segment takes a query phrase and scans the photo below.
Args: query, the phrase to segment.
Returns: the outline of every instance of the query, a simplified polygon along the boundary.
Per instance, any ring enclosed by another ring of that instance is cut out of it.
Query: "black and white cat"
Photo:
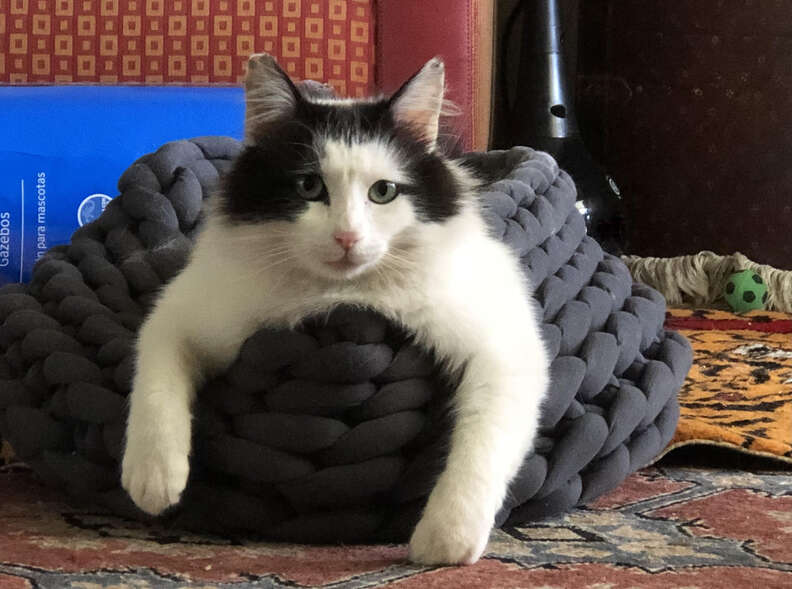
[[[263,54],[251,56],[246,84],[246,145],[211,206],[188,265],[167,287],[141,329],[122,469],[123,486],[142,510],[155,515],[178,502],[188,480],[191,437],[191,403],[204,376],[224,370],[235,358],[244,340],[262,326],[296,326],[301,320],[343,303],[372,308],[415,333],[418,342],[435,351],[451,370],[465,370],[453,401],[455,420],[447,461],[410,540],[409,558],[420,563],[472,563],[481,556],[509,484],[535,437],[541,403],[548,385],[548,358],[541,340],[528,286],[512,251],[488,233],[475,193],[476,182],[464,167],[442,156],[436,145],[444,92],[444,65],[438,58],[430,61],[389,99],[350,100],[303,96],[271,57]]]

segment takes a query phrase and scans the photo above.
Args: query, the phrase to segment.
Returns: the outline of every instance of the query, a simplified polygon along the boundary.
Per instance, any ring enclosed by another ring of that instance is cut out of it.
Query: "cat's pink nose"
[[[351,249],[360,239],[360,235],[353,231],[340,231],[334,233],[334,239],[346,250]]]

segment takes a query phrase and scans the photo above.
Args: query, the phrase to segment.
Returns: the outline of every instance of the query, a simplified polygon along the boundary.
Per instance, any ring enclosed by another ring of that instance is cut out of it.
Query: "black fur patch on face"
[[[269,123],[267,132],[256,144],[248,146],[241,152],[226,178],[220,204],[221,211],[232,220],[239,221],[295,220],[308,206],[308,202],[297,194],[295,184],[297,177],[312,170],[318,171],[318,161],[312,149],[313,134],[311,130],[295,120]]]
[[[299,98],[295,114],[291,119],[269,123],[257,134],[258,140],[243,150],[225,179],[225,188],[220,197],[220,209],[230,220],[241,221],[296,220],[309,205],[295,190],[295,181],[300,174],[315,173],[321,175],[319,156],[314,149],[315,136],[354,141],[387,140],[396,148],[402,159],[401,164],[413,180],[409,185],[401,184],[402,194],[398,198],[410,198],[421,220],[428,222],[441,222],[456,214],[459,209],[460,189],[443,155],[432,151],[407,128],[397,127],[386,101],[356,103],[351,105],[316,104]],[[328,205],[326,192],[322,201]]]
[[[427,222],[441,222],[457,214],[460,206],[460,187],[450,168],[446,159],[436,151],[429,152],[425,144],[415,139],[408,129],[394,129],[394,144],[399,146],[407,172],[413,181],[410,185],[402,186],[402,192],[410,198],[420,219]]]

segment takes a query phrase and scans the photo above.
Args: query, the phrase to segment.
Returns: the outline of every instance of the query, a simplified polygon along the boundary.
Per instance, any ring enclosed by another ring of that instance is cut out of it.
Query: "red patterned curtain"
[[[0,0],[0,84],[172,84],[195,85],[238,84],[243,76],[247,55],[264,51],[275,55],[286,71],[295,78],[310,78],[329,83],[342,95],[359,96],[370,94],[374,87],[374,28],[372,0]]]

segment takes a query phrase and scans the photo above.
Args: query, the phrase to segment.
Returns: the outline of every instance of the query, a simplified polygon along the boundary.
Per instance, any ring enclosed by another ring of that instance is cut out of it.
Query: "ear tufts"
[[[273,122],[293,115],[299,100],[299,93],[287,74],[281,69],[274,58],[267,53],[251,54],[248,60],[245,81],[246,111],[245,130],[246,142],[254,142],[257,135],[264,131],[267,125]]]
[[[439,128],[439,118],[444,107],[445,75],[445,67],[443,62],[438,56],[430,60],[393,95],[390,100],[390,107],[395,120],[399,124],[409,127],[431,150],[435,150]]]

